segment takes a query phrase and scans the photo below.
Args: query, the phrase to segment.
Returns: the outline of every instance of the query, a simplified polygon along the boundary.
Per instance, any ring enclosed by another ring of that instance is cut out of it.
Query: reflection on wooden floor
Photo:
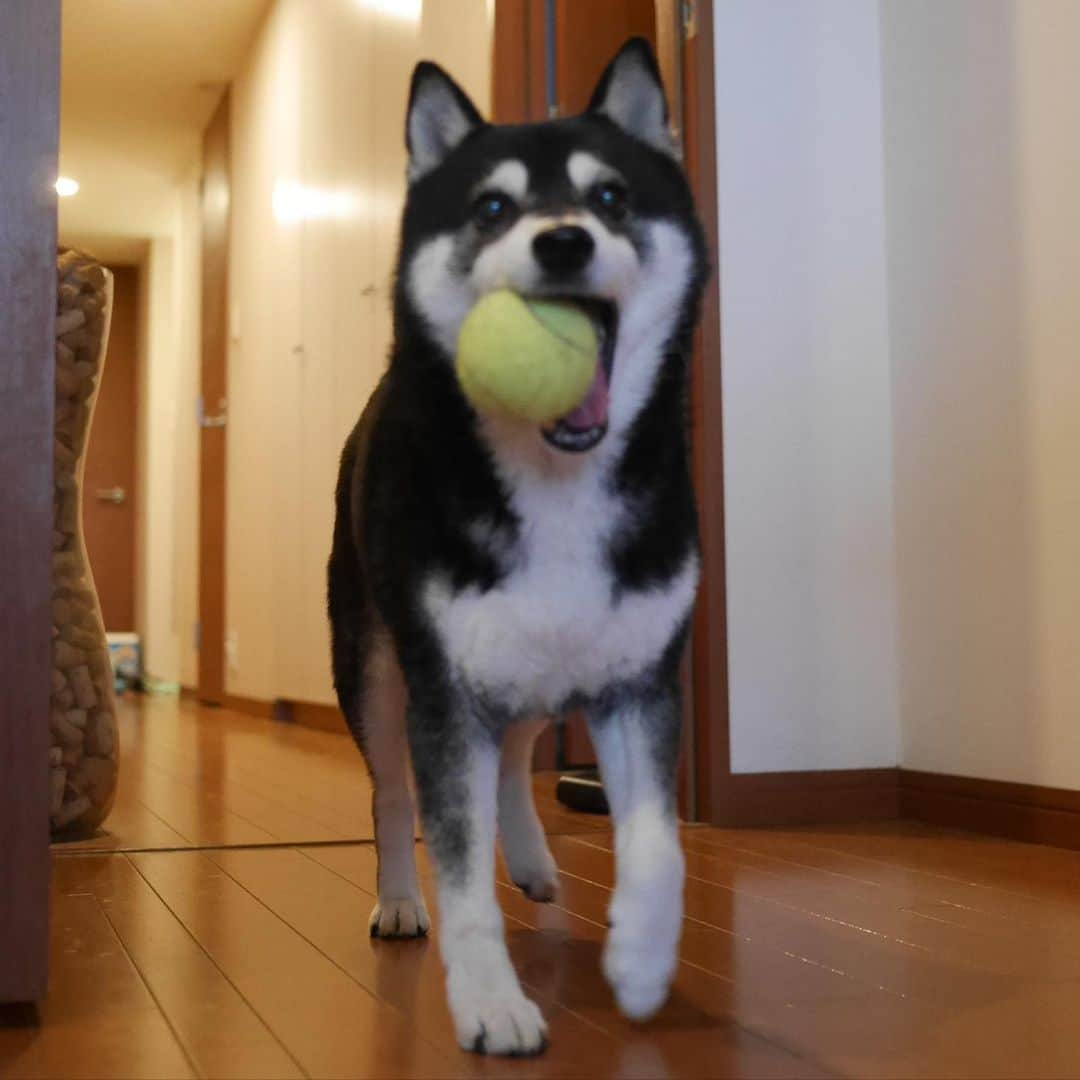
[[[501,869],[499,892],[517,970],[550,1019],[553,1043],[544,1058],[493,1062],[460,1053],[454,1045],[435,942],[371,943],[364,928],[376,885],[372,845],[356,843],[181,850],[61,854],[54,859],[52,982],[39,1027],[0,1026],[0,1075],[7,1077],[438,1077],[448,1076],[669,1077],[1076,1077],[1080,1066],[1080,855],[901,824],[800,830],[684,829],[689,874],[681,963],[672,1000],[656,1020],[640,1028],[618,1017],[598,968],[613,867],[610,834],[594,830],[553,838],[563,891],[556,905],[534,905],[512,888]],[[170,719],[156,703],[136,724],[163,726],[127,764],[130,788],[116,842],[128,846],[145,807],[187,844],[255,835],[298,836],[315,827],[363,829],[366,795],[348,794],[361,774],[344,746],[334,753],[317,733],[282,730],[234,715],[185,709]]]
[[[63,844],[65,853],[75,849],[150,849],[372,838],[369,782],[359,753],[348,738],[226,710],[204,708],[172,698],[125,698],[119,709],[121,760],[118,796],[102,836],[77,844]]]
[[[373,840],[369,780],[359,752],[349,736],[280,723],[226,709],[210,709],[173,698],[127,697],[119,703],[121,762],[117,801],[101,834],[89,840],[61,845],[60,851],[112,850],[121,851]],[[568,813],[553,797],[553,777],[537,777],[537,802],[549,832],[575,832],[600,827],[594,818]]]

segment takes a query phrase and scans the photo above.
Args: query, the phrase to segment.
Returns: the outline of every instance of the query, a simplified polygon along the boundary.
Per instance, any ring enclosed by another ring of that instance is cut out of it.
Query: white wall
[[[718,0],[715,11],[721,304],[732,767],[736,772],[888,766],[896,763],[898,731],[889,363],[881,136],[881,100],[877,6],[861,0],[775,1]]]
[[[198,678],[194,650],[194,626],[197,616],[198,443],[194,419],[199,365],[199,240],[198,163],[194,161],[185,175],[171,187],[158,210],[157,234],[150,239],[140,275],[140,344],[138,458],[139,511],[137,520],[136,619],[142,642],[144,670],[150,684],[193,684]]]
[[[404,110],[411,68],[423,55],[435,59],[456,75],[484,109],[489,98],[489,26],[486,0],[427,0],[420,22],[389,15],[387,6],[350,0],[277,0],[233,89],[233,196],[227,510],[227,632],[235,643],[226,676],[229,693],[266,700],[278,697],[332,703],[324,578],[332,527],[332,497],[341,447],[384,367],[390,340],[390,285],[405,178]]]
[[[197,680],[197,654],[194,648],[194,629],[197,618],[198,441],[194,418],[200,360],[200,219],[198,181],[201,172],[197,138],[182,141],[190,163],[176,176],[154,174],[153,184],[142,184],[146,176],[101,152],[109,168],[90,169],[91,157],[78,155],[95,187],[113,181],[118,189],[81,207],[78,200],[60,200],[60,243],[83,247],[104,261],[140,258],[137,476],[136,565],[135,569],[136,627],[142,642],[144,671],[151,685],[193,685]],[[79,131],[68,138],[78,149]]]
[[[200,431],[195,422],[201,375],[201,205],[199,193],[201,162],[196,159],[177,190],[175,242],[176,265],[174,307],[177,314],[174,343],[177,351],[176,410],[177,414],[174,487],[175,495],[174,529],[175,559],[171,618],[178,644],[177,668],[171,678],[190,688],[198,684],[198,655],[194,630],[198,619],[198,559]]]
[[[176,504],[175,474],[177,421],[176,404],[177,357],[174,342],[176,323],[174,304],[175,278],[175,239],[169,236],[152,239],[140,273],[140,355],[138,423],[138,485],[136,605],[136,624],[142,642],[144,671],[149,685],[177,682],[179,674],[179,655],[173,604],[176,558],[174,529]]]
[[[290,533],[290,520],[275,520],[275,491],[303,483],[302,476],[287,470],[296,449],[286,443],[293,426],[280,430],[273,412],[277,394],[295,403],[295,389],[283,383],[291,348],[299,340],[296,233],[281,230],[272,218],[272,197],[275,177],[297,175],[300,74],[289,27],[299,18],[295,6],[275,5],[262,29],[249,60],[234,85],[232,103],[232,227],[230,258],[230,346],[228,366],[229,422],[227,429],[226,600],[227,634],[234,635],[238,646],[227,676],[228,692],[270,700],[275,696],[275,631],[285,610],[274,571],[274,556]]]
[[[912,768],[1073,788],[1080,786],[1080,295],[1080,136],[1078,127],[1080,6],[1071,0],[1014,3],[1007,0],[887,0],[882,4],[884,100],[892,343],[903,763]]]
[[[1080,6],[1070,0],[906,0],[749,3],[729,0],[717,4],[718,135],[733,766],[738,771],[887,765],[1076,789],[1080,784],[1080,483],[1080,199],[1079,64]]]

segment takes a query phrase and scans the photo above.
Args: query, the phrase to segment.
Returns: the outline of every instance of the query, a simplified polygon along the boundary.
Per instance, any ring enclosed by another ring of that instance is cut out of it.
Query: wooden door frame
[[[684,812],[689,819],[720,824],[728,820],[731,784],[727,652],[720,318],[717,274],[719,265],[713,0],[695,0],[689,5],[690,25],[683,27],[682,62],[682,130],[685,165],[706,236],[713,273],[706,288],[692,359],[691,400],[693,434],[692,467],[701,523],[702,579],[693,624],[688,677],[688,733],[693,749],[693,776],[683,776]],[[545,0],[497,0],[494,45],[495,63],[519,79],[493,79],[493,119],[497,122],[540,120],[546,117],[545,66]]]
[[[712,273],[704,295],[692,356],[691,395],[693,475],[699,510],[702,552],[701,582],[694,617],[690,650],[694,752],[694,819],[719,825],[728,822],[731,783],[724,503],[724,462],[722,396],[722,358],[720,324],[718,193],[716,142],[714,0],[694,0],[689,6],[691,25],[683,28],[682,82],[684,162],[707,241]]]
[[[49,733],[52,495],[56,280],[56,203],[54,189],[58,158],[60,0],[5,0],[0,5],[0,175],[0,568],[0,1002],[37,1001],[44,995],[47,973],[49,854]]]
[[[227,491],[227,426],[215,426],[203,414],[216,415],[221,409],[220,399],[226,403],[221,422],[227,424],[230,221],[231,209],[231,88],[227,86],[202,136],[203,173],[200,188],[200,216],[205,225],[208,214],[221,213],[224,219],[223,240],[218,248],[203,229],[201,241],[200,390],[199,473],[198,620],[198,698],[206,704],[223,705],[228,703],[225,655]],[[222,187],[208,190],[206,165],[214,140],[224,143],[225,175],[213,177]],[[221,205],[207,209],[207,197]],[[219,277],[220,287],[213,283]]]

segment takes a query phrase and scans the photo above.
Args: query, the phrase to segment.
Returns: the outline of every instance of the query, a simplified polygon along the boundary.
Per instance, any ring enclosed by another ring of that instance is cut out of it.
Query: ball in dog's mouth
[[[590,318],[596,330],[599,353],[594,379],[582,403],[572,410],[541,429],[543,437],[551,445],[563,452],[578,453],[589,451],[601,442],[607,431],[611,381],[613,369],[617,329],[617,315],[614,305],[607,301],[592,298],[566,297],[567,301],[576,305]]]

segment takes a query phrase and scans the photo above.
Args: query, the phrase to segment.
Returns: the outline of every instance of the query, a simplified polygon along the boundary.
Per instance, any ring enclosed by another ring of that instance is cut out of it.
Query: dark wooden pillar
[[[52,516],[52,449],[56,283],[56,210],[54,186],[57,166],[60,0],[4,0],[0,5],[0,480],[0,1001],[35,1001],[44,994],[47,972],[49,800],[50,591]]]

